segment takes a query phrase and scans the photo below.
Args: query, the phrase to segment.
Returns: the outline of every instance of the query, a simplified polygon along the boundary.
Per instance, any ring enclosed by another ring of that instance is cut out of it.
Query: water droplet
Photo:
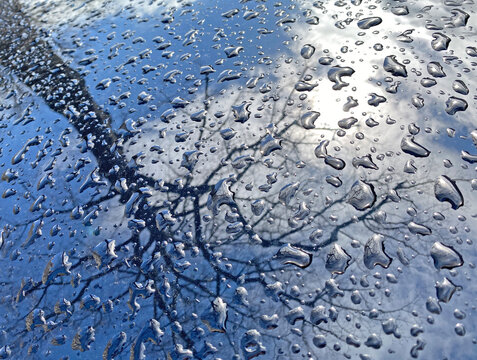
[[[346,129],[350,129],[353,125],[357,123],[358,121],[359,120],[354,117],[349,117],[338,121],[338,126],[341,128]]]
[[[466,332],[464,325],[461,323],[457,323],[455,326],[455,333],[460,336],[465,336]]]
[[[306,81],[298,81],[295,85],[295,90],[299,92],[311,91],[316,87],[318,86],[318,83],[314,84],[310,83]]]
[[[277,260],[281,261],[281,263],[285,265],[289,264],[297,266],[301,268],[306,268],[311,264],[312,260],[312,254],[306,252],[300,249],[289,244],[286,244],[280,248],[275,257]]]
[[[118,357],[124,349],[127,340],[127,336],[125,332],[122,331],[119,333],[109,341],[103,353],[103,359],[106,360],[113,360],[113,359]]]
[[[319,305],[312,309],[310,317],[310,320],[313,325],[318,325],[322,323],[323,322],[327,323],[328,321],[328,317],[326,313],[326,309],[323,305]]]
[[[202,321],[207,327],[211,332],[215,332],[226,333],[227,312],[228,314],[227,305],[222,298],[218,297],[212,301],[209,309],[205,311],[201,318]]]
[[[364,256],[363,260],[365,265],[368,269],[373,269],[377,264],[384,268],[388,268],[392,261],[392,259],[385,253],[384,244],[383,240],[384,240],[383,236],[378,234],[374,234],[367,242],[364,249]]]
[[[263,156],[267,156],[271,154],[273,152],[277,150],[281,150],[282,149],[281,145],[281,141],[280,139],[276,139],[271,135],[269,134],[261,141],[260,146],[260,151]]]
[[[391,7],[391,12],[395,15],[400,16],[404,16],[409,14],[409,11],[407,6],[405,5],[397,5],[399,6],[395,6]]]
[[[412,155],[416,157],[425,157],[429,156],[430,153],[431,152],[416,142],[415,141],[413,136],[407,136],[402,138],[401,145],[401,150],[406,153]]]
[[[300,52],[302,57],[305,59],[310,59],[313,55],[315,51],[315,47],[309,44],[305,44],[307,45],[304,45]]]
[[[301,116],[300,123],[301,121],[301,126],[306,129],[314,129],[315,127],[315,122],[318,118],[320,115],[320,113],[315,111],[309,111]]]
[[[333,66],[328,72],[328,79],[334,83],[333,87],[331,87],[335,90],[340,90],[344,87],[348,86],[349,84],[342,80],[342,77],[349,76],[351,76],[356,71],[350,67]]]
[[[464,262],[462,256],[456,251],[452,247],[444,245],[440,242],[435,242],[431,248],[430,253],[433,259],[436,269],[451,269],[462,266]]]
[[[285,317],[290,324],[294,326],[297,321],[303,321],[305,318],[305,314],[303,308],[300,306],[297,307],[292,309],[288,311],[288,312],[285,316]]]
[[[470,47],[466,47],[466,54],[472,57],[477,57],[477,47],[473,47],[469,46]]]
[[[357,24],[360,29],[364,29],[365,30],[378,25],[382,23],[382,19],[379,17],[369,17],[367,18],[366,18],[359,20]]]
[[[422,78],[420,82],[423,87],[428,88],[433,86],[437,84],[436,80],[432,79],[433,78],[429,78],[425,77],[427,78]]]
[[[457,112],[466,110],[468,106],[468,103],[463,99],[451,96],[446,102],[446,107],[445,111],[450,115],[454,115]]]
[[[296,183],[291,183],[286,185],[280,190],[279,195],[279,200],[282,204],[286,206],[290,205],[291,200],[295,195],[298,189],[300,184],[299,182],[294,182]]]
[[[439,303],[436,298],[430,297],[426,300],[426,308],[430,313],[439,315],[442,311],[441,305]]]
[[[383,67],[385,71],[389,72],[394,76],[408,77],[407,76],[407,72],[405,66],[397,61],[395,55],[389,55],[391,56],[386,56],[384,62]]]
[[[316,347],[320,349],[325,348],[327,343],[324,335],[315,335],[313,338],[313,343]]]
[[[261,335],[256,329],[251,329],[246,332],[243,336],[241,340],[241,348],[243,353],[246,360],[250,360],[259,356],[266,354],[266,347],[262,345],[261,339]]]
[[[453,83],[452,87],[454,91],[458,93],[463,95],[467,95],[469,92],[469,90],[465,83],[461,80],[455,80]]]
[[[464,199],[462,194],[457,186],[453,180],[444,175],[440,175],[437,179],[435,183],[434,188],[435,195],[438,200],[442,202],[449,202],[454,210],[464,205]]]
[[[421,224],[419,224],[413,221],[411,221],[408,225],[408,227],[409,231],[413,234],[418,234],[424,236],[430,235],[432,233],[431,229]]]
[[[95,340],[95,331],[93,327],[89,326],[79,330],[75,335],[71,345],[72,350],[78,350],[82,352],[86,351],[90,349],[91,345]]]
[[[346,163],[342,159],[328,155],[325,158],[324,162],[328,165],[337,170],[341,170],[345,167]],[[316,150],[315,153],[316,155]]]
[[[440,51],[447,50],[450,42],[451,42],[451,39],[447,36],[441,33],[432,33],[433,41],[432,39],[431,44],[432,48],[436,51]]]
[[[349,193],[346,201],[356,209],[360,211],[363,211],[373,206],[376,200],[376,195],[373,186],[362,181],[358,179],[358,181],[354,183]]]
[[[214,187],[210,194],[208,198],[207,205],[208,209],[212,211],[214,215],[218,215],[220,210],[219,211],[220,206],[224,205],[228,205],[232,207],[236,206],[234,199],[234,193],[230,189],[230,179],[220,179]]]
[[[334,59],[328,56],[324,56],[326,57],[321,57],[318,62],[319,62],[319,64],[327,66],[332,64],[331,63],[335,60]]]
[[[382,345],[382,341],[379,337],[378,335],[373,333],[374,334],[369,335],[365,343],[366,346],[369,347],[376,349],[379,349]]]
[[[370,96],[372,97],[368,100],[368,104],[372,106],[376,107],[380,104],[386,102],[386,98],[375,93],[371,93]]]
[[[457,288],[449,279],[445,277],[441,282],[437,281],[436,284],[436,295],[439,301],[441,302],[448,303],[451,299]]]
[[[334,244],[327,256],[326,261],[325,268],[333,274],[343,274],[346,270],[351,260],[351,256],[338,244]]]
[[[438,62],[437,62],[431,61],[433,62],[429,62],[427,66],[427,70],[430,75],[436,78],[441,78],[446,77],[446,75],[441,64]]]

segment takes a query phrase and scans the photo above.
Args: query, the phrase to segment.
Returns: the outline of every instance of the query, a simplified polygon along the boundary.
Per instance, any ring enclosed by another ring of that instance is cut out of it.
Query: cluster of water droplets
[[[1,204],[0,260],[4,266],[1,302],[4,315],[0,324],[0,358],[74,358],[257,359],[324,358],[382,359],[420,358],[467,358],[476,351],[475,305],[475,246],[477,133],[475,129],[477,48],[473,37],[473,1],[449,0],[427,6],[417,1],[383,3],[378,1],[233,1],[229,2],[167,1],[92,1],[38,2],[6,0],[0,7],[2,26],[0,109]]]

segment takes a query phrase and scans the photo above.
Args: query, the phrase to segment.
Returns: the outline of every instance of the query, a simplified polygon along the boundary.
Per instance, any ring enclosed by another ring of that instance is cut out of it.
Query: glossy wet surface
[[[7,0],[0,2],[0,242],[1,286],[0,358],[25,359],[393,359],[473,359],[477,353],[475,239],[477,228],[477,79],[476,5],[473,0],[417,1],[209,1]]]

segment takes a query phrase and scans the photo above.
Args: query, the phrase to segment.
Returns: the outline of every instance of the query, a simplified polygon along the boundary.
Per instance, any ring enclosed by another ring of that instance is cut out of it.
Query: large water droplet
[[[383,236],[379,234],[374,234],[367,242],[364,249],[364,255],[363,259],[365,266],[369,269],[373,269],[377,264],[384,268],[388,268],[392,261],[392,260],[385,252],[383,240],[385,240]]]
[[[435,269],[451,269],[462,266],[464,262],[462,256],[456,251],[452,247],[444,245],[440,242],[435,242],[432,246],[430,252],[432,259],[433,257]]]
[[[300,121],[303,128],[308,129],[314,129],[315,127],[315,122],[318,118],[320,115],[320,113],[315,111],[311,111],[302,115]]]
[[[360,29],[368,29],[372,27],[376,26],[382,23],[382,19],[379,17],[369,17],[367,18],[366,18],[359,20],[357,24]]]
[[[334,83],[333,87],[331,87],[335,90],[339,90],[349,85],[349,84],[342,80],[342,77],[349,76],[351,76],[356,71],[350,67],[333,66],[328,72],[328,79]]]
[[[412,155],[416,157],[425,157],[429,156],[430,152],[430,151],[425,148],[421,145],[416,142],[415,141],[413,136],[407,136],[402,138],[401,145],[401,150],[406,153]]]
[[[373,186],[364,182],[364,181],[359,180],[355,182],[350,191],[347,198],[347,202],[352,205],[356,209],[362,211],[372,207],[376,200],[376,195]]]
[[[441,33],[434,33],[433,35],[432,33],[433,39],[431,42],[431,45],[434,50],[439,51],[447,50],[448,47],[451,40],[449,37]]]
[[[230,189],[230,179],[221,179],[214,187],[210,194],[208,198],[207,205],[208,209],[212,211],[214,215],[218,215],[220,206],[224,205],[228,205],[232,207],[235,206],[235,202],[233,198],[234,194]]]
[[[279,200],[283,205],[287,206],[289,205],[291,200],[295,195],[298,189],[300,184],[299,182],[294,182],[296,183],[291,183],[285,186],[280,190],[279,195]]]
[[[327,256],[325,266],[327,270],[334,274],[343,274],[346,270],[351,260],[351,257],[339,244],[334,244]]]
[[[315,47],[309,44],[305,44],[307,45],[304,45],[300,52],[302,57],[305,59],[310,59],[313,55],[315,51]]]
[[[279,250],[275,256],[276,259],[280,261],[284,264],[289,264],[297,266],[301,268],[306,268],[311,264],[312,260],[312,254],[306,252],[300,249],[289,244],[285,244],[287,245],[282,246]]]
[[[385,71],[389,72],[394,76],[408,77],[407,76],[407,72],[405,66],[397,61],[395,55],[389,55],[391,56],[386,56],[384,62],[383,67]]]
[[[449,202],[454,210],[460,208],[464,203],[464,199],[462,194],[457,186],[453,180],[444,175],[440,175],[437,179],[434,185],[434,192],[437,199],[442,202]]]
[[[215,332],[226,333],[227,309],[227,305],[222,298],[218,297],[212,301],[209,309],[205,311],[201,318],[202,321],[207,327],[211,332]]]
[[[452,283],[449,279],[445,277],[441,282],[437,281],[435,286],[436,290],[436,295],[439,301],[446,303],[448,303],[457,289],[457,286]]]
[[[467,101],[463,99],[451,96],[446,102],[446,107],[445,111],[450,115],[454,115],[455,113],[460,111],[464,111],[467,109],[468,105]]]

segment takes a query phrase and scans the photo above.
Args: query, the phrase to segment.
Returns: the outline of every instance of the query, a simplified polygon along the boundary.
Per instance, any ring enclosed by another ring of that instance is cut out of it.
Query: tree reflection
[[[88,350],[107,358],[142,358],[146,354],[174,359],[225,357],[289,358],[293,356],[319,356],[325,347],[331,354],[345,348],[349,356],[376,350],[379,355],[389,344],[386,334],[403,344],[414,358],[426,343],[419,337],[425,318],[414,319],[416,302],[431,296],[426,309],[435,314],[442,310],[433,293],[420,294],[415,285],[424,278],[431,245],[437,240],[446,242],[444,231],[431,232],[431,221],[439,219],[438,209],[447,207],[414,198],[415,192],[426,191],[434,179],[409,180],[406,174],[392,173],[383,154],[379,168],[370,156],[351,168],[355,149],[339,149],[339,130],[333,126],[305,123],[311,109],[294,104],[307,98],[302,95],[316,86],[308,76],[313,70],[307,65],[278,87],[265,83],[258,92],[255,86],[231,86],[221,92],[215,81],[231,74],[216,75],[209,69],[200,68],[203,93],[197,92],[187,100],[168,95],[164,86],[162,105],[170,106],[175,114],[170,120],[160,116],[139,128],[138,123],[114,127],[114,115],[96,102],[82,75],[60,57],[14,0],[1,3],[2,41],[0,49],[2,66],[46,103],[49,108],[65,117],[73,128],[65,131],[81,137],[80,153],[93,155],[95,167],[86,176],[70,175],[82,182],[57,181],[69,189],[75,205],[53,210],[56,218],[71,216],[65,224],[77,239],[69,250],[59,252],[52,246],[45,247],[47,236],[42,235],[43,222],[53,223],[45,213],[32,218],[27,215],[13,226],[5,226],[2,235],[5,255],[11,257],[28,228],[30,234],[22,247],[34,265],[45,267],[42,276],[24,277],[21,284],[3,280],[12,297],[15,322],[2,325],[7,334],[5,343],[17,357],[50,351],[50,344],[71,343],[71,357]],[[126,220],[129,231],[122,239],[103,239],[87,229],[102,213],[101,221],[118,227]],[[418,278],[394,292],[393,286],[404,271]],[[310,152],[325,137],[337,142]],[[157,147],[149,146],[158,131],[163,140]],[[165,149],[164,159],[146,162]],[[445,283],[449,301],[456,289]],[[373,146],[373,139],[365,138],[359,146]],[[425,205],[435,213],[416,214]],[[119,204],[119,211],[110,216],[106,211]],[[161,134],[176,130],[174,140]],[[411,257],[415,267],[406,269]],[[19,121],[26,126],[28,114]],[[455,181],[470,182],[465,177]],[[149,152],[136,151],[148,147]],[[146,96],[138,100],[147,103]]]

